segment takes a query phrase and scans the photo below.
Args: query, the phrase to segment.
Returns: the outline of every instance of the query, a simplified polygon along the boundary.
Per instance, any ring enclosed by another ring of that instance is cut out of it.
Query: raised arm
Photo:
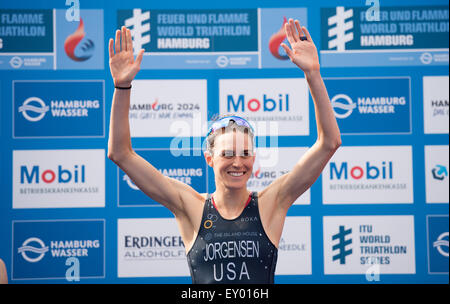
[[[291,18],[285,26],[286,35],[291,47],[290,49],[286,44],[282,44],[282,46],[293,63],[303,70],[314,102],[314,106],[318,137],[315,143],[299,160],[291,171],[273,182],[269,187],[272,187],[271,191],[275,191],[279,199],[277,203],[286,211],[300,195],[310,188],[320,175],[325,166],[341,144],[340,132],[333,111],[326,88],[321,76],[319,60],[317,50],[313,41],[306,27],[301,27],[297,19],[295,23]]]
[[[191,187],[169,177],[163,175],[147,161],[134,152],[132,148],[129,124],[130,89],[122,89],[131,87],[131,83],[139,70],[143,55],[144,50],[140,51],[135,60],[133,54],[131,33],[129,29],[122,27],[122,29],[116,31],[115,43],[113,39],[109,40],[110,71],[116,88],[113,97],[111,113],[108,146],[108,157],[122,169],[145,194],[168,208],[177,216],[183,216],[185,210],[184,201],[190,197],[200,195],[191,188]]]

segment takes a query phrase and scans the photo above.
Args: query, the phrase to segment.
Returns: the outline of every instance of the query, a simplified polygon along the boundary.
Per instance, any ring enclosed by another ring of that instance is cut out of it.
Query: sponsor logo
[[[254,123],[258,135],[263,134],[267,136],[294,135],[309,135],[309,117],[307,113],[309,112],[308,92],[304,79],[255,79],[235,80],[223,79],[219,80],[220,94],[220,113],[235,113],[247,119],[250,123]]]
[[[176,223],[174,219],[164,218],[154,218],[150,219],[118,219],[118,277],[155,277],[178,276],[189,276],[189,271],[186,260],[185,248],[181,236],[179,235]],[[148,235],[142,232],[149,231]]]
[[[65,51],[68,57],[77,62],[85,61],[92,57],[95,46],[94,42],[90,39],[83,39],[85,36],[84,26],[83,19],[79,17],[79,25],[77,29],[73,34],[69,35],[65,41],[64,46]]]
[[[328,25],[333,27],[329,28],[328,33],[328,38],[333,38],[328,41],[328,49],[334,49],[334,48],[338,51],[345,51],[346,43],[352,41],[354,37],[353,32],[349,32],[347,31],[353,29],[353,20],[346,20],[353,17],[353,9],[349,9],[347,10],[343,7],[336,7],[336,14],[328,18]]]
[[[14,137],[50,137],[101,136],[104,132],[104,104],[103,81],[14,81],[13,84],[14,89],[13,93],[14,97]]]
[[[282,112],[289,112],[289,94],[278,94],[278,96],[274,98],[269,97],[267,94],[263,94],[261,98],[247,97],[243,94],[237,96],[229,95],[226,96],[227,100],[227,110],[230,112],[244,112],[248,111],[255,112],[261,111],[264,112],[271,112],[275,110]]]
[[[414,220],[413,216],[325,216],[323,219],[324,231],[324,259],[325,274],[367,274],[376,271],[377,274],[388,273],[394,274],[409,273],[415,273],[414,225]],[[373,268],[376,264],[377,268]]]
[[[104,277],[104,220],[65,220],[43,221],[13,221],[13,236],[12,279],[66,279],[69,271],[66,267],[71,265],[75,259],[78,264],[78,277],[88,278],[89,277]],[[80,274],[80,265],[82,266]]]
[[[34,237],[31,237],[24,241],[21,247],[18,248],[18,253],[21,253],[22,257],[27,261],[31,263],[39,262],[44,256],[47,251],[49,250],[48,246],[45,246],[44,242],[38,238]],[[26,253],[32,252],[36,254],[37,254],[37,256],[32,258]],[[31,245],[28,245],[31,243],[36,243],[40,247],[35,247]]]
[[[282,42],[286,40],[286,34],[284,28],[287,21],[286,17],[284,17],[283,23],[279,31],[272,35],[269,40],[269,49],[271,54],[276,58],[280,60],[286,60],[290,58],[285,54],[281,54],[280,50],[281,44]]]
[[[411,132],[410,80],[408,77],[400,77],[396,78],[329,78],[324,80],[331,98],[331,104],[342,134],[371,134],[394,133],[407,133]]]
[[[348,248],[346,247],[353,243],[351,238],[347,239],[347,235],[351,235],[352,231],[352,229],[345,229],[345,226],[339,226],[339,232],[333,235],[332,234],[332,239],[333,243],[336,239],[337,241],[336,245],[335,243],[332,248],[333,252],[337,251],[337,253],[332,256],[332,260],[334,261],[338,260],[340,264],[345,264],[345,260],[347,256],[353,253],[353,249],[346,249]]]
[[[439,235],[436,241],[433,242],[433,247],[444,257],[449,257],[449,233],[448,231]]]
[[[423,99],[424,121],[424,134],[449,134],[449,76],[425,76],[423,79]]]
[[[444,180],[444,178],[448,176],[448,172],[446,166],[438,164],[430,171],[432,171],[432,175],[434,179],[439,180]]]
[[[412,170],[412,156],[411,147],[407,146],[389,147],[373,147],[342,147],[332,158],[325,168],[322,174],[323,178],[323,200],[325,204],[349,203],[348,204],[358,203],[362,204],[367,203],[413,203]]]
[[[449,270],[449,215],[427,215],[427,232],[428,254],[428,272],[431,274],[448,274]]]
[[[15,56],[11,58],[9,62],[12,68],[17,69],[21,67],[23,63],[23,61],[21,57]]]
[[[425,160],[426,202],[429,203],[449,203],[449,180],[448,176],[449,160],[449,151],[448,146],[436,145],[425,146]]]
[[[23,117],[27,120],[33,122],[41,120],[49,110],[49,106],[47,106],[43,100],[37,97],[29,97],[23,102],[22,106],[19,107],[19,112],[22,113]],[[32,114],[30,113],[35,113],[37,114]]]
[[[13,151],[13,208],[26,208],[97,207],[104,206],[105,187],[104,182],[104,150],[28,150],[24,151]]]
[[[132,28],[131,33],[133,40],[133,48],[135,55],[142,49],[144,45],[150,42],[150,33],[146,33],[150,31],[150,11],[144,12],[140,9],[132,9],[132,17],[125,19],[125,26],[129,28],[133,27]]]

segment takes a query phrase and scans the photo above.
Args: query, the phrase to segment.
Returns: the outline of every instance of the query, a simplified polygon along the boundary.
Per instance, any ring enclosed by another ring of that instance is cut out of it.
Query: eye
[[[235,152],[231,150],[225,150],[221,152],[221,156],[227,158],[231,158],[235,156]]]

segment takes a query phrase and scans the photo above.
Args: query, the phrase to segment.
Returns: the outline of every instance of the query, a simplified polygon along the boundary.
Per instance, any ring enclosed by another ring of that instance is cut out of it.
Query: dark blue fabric
[[[246,283],[253,284],[273,284],[278,251],[267,236],[263,228],[259,214],[257,192],[252,192],[250,200],[242,212],[237,218],[230,220],[222,218],[213,204],[212,199],[209,194],[205,203],[202,220],[197,238],[187,257],[193,283],[200,284]]]

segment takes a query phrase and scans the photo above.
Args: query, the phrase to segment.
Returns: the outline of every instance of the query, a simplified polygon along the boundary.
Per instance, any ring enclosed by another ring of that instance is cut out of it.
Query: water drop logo
[[[88,39],[82,39],[85,37],[84,24],[82,18],[80,18],[80,22],[78,28],[73,34],[69,35],[65,41],[64,46],[65,51],[68,57],[69,57],[73,60],[78,62],[82,62],[87,60],[92,57],[95,46],[92,40]]]
[[[269,49],[272,55],[276,58],[281,60],[285,60],[289,59],[289,56],[280,54],[280,48],[281,44],[286,38],[286,34],[284,30],[284,27],[287,22],[287,20],[285,16],[284,19],[283,24],[280,29],[277,33],[273,34],[269,40]]]

